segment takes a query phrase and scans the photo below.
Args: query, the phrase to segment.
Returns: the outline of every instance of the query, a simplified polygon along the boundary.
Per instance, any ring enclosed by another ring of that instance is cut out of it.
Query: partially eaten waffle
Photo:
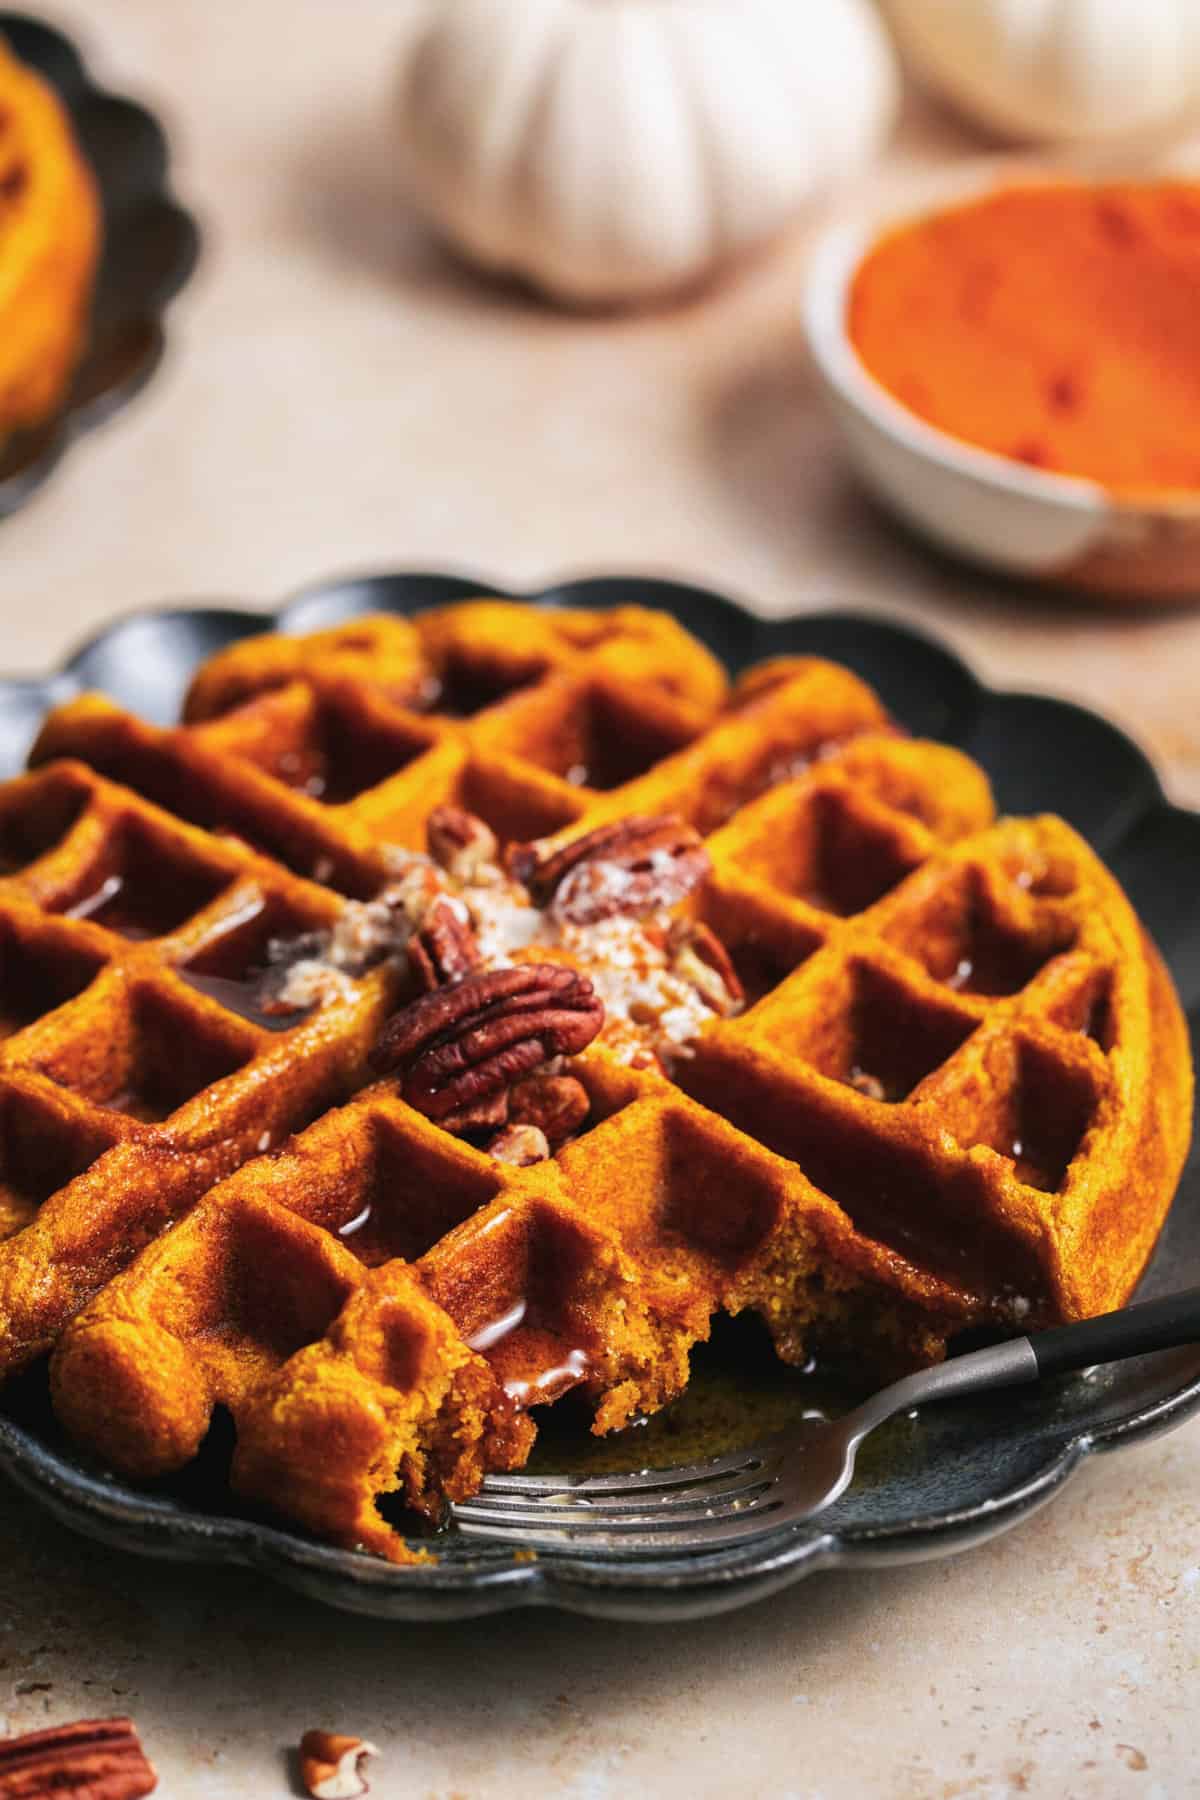
[[[50,85],[8,50],[0,34],[0,446],[10,433],[34,428],[57,409],[67,389],[85,341],[101,232],[100,206],[91,172],[78,148],[64,107]]]
[[[128,1477],[148,1480],[188,1464],[223,1407],[236,1427],[232,1488],[332,1540],[402,1561],[425,1556],[385,1523],[376,1501],[386,1494],[429,1516],[529,1455],[538,1409],[577,1389],[603,1434],[659,1408],[686,1386],[690,1353],[718,1311],[759,1313],[784,1360],[848,1357],[883,1374],[935,1360],[963,1329],[1065,1321],[1120,1305],[1138,1279],[1167,1210],[1190,1136],[1191,1072],[1184,1023],[1166,972],[1125,898],[1083,841],[1055,818],[996,821],[984,775],[958,751],[905,737],[854,675],[815,659],[766,662],[734,683],[668,616],[632,609],[551,612],[481,600],[404,619],[366,618],[309,638],[243,639],[200,670],[179,728],[157,729],[95,695],[62,706],[47,719],[25,775],[0,787],[0,1375],[50,1352],[53,1404],[72,1437]]]

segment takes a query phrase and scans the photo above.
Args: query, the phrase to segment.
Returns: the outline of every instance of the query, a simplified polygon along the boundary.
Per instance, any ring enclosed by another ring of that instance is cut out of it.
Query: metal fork
[[[793,1428],[744,1450],[683,1467],[595,1477],[506,1475],[489,1477],[478,1497],[453,1507],[454,1523],[469,1537],[582,1554],[662,1555],[726,1548],[807,1520],[834,1502],[852,1482],[857,1450],[871,1430],[898,1413],[945,1399],[1036,1381],[1047,1376],[1200,1341],[1200,1289],[1194,1289],[1085,1321],[976,1350],[895,1382],[838,1420],[806,1417]]]

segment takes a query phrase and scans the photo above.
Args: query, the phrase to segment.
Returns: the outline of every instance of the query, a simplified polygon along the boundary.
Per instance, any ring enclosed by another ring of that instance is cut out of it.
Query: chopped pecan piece
[[[504,1110],[494,1122],[501,1125],[508,1117],[508,1094],[514,1084],[556,1056],[578,1054],[593,1040],[603,1024],[604,1010],[589,981],[570,968],[555,964],[524,964],[511,968],[471,973],[456,984],[421,996],[389,1020],[370,1060],[379,1073],[400,1073],[403,1095],[413,1107],[452,1131],[475,1128],[481,1106],[490,1110],[502,1100]]]
[[[512,1121],[537,1127],[552,1147],[557,1148],[578,1130],[590,1111],[590,1098],[582,1083],[575,1077],[561,1074],[539,1073],[518,1082],[511,1091],[509,1102],[509,1116]]]
[[[433,900],[416,935],[410,942],[408,949],[410,962],[428,991],[457,981],[477,967],[480,960],[478,945],[464,903],[452,896],[439,894]]]
[[[745,992],[726,947],[704,922],[682,921],[672,929],[669,941],[675,971],[692,985],[711,1009],[722,1016],[732,1016],[744,1004]]]
[[[887,1099],[887,1092],[882,1081],[855,1064],[846,1078],[847,1084],[863,1095],[874,1100],[883,1101]]]
[[[427,839],[431,856],[453,877],[466,884],[476,881],[481,872],[496,865],[498,850],[497,838],[483,820],[466,810],[449,804],[444,804],[433,809],[427,822]]]
[[[112,1800],[139,1800],[157,1789],[157,1775],[142,1751],[133,1722],[127,1716],[108,1719],[81,1721],[12,1738],[0,1739],[0,1800]]]
[[[703,841],[693,828],[674,816],[628,818],[596,829],[542,856],[536,843],[512,847],[508,860],[510,872],[528,887],[537,904],[551,907],[564,919],[575,924],[587,924],[618,915],[635,915],[677,903],[703,880],[712,866]]]
[[[315,1800],[354,1800],[370,1791],[364,1772],[367,1759],[380,1754],[373,1744],[355,1737],[315,1729],[305,1732],[300,1745],[301,1778],[308,1793]]]
[[[400,852],[387,859],[397,865],[394,877],[382,891],[379,898],[396,919],[413,931],[418,929],[435,899],[447,891],[438,871],[425,859],[408,852]]]
[[[487,1146],[488,1153],[495,1159],[517,1167],[531,1166],[548,1159],[551,1153],[550,1145],[544,1133],[537,1126],[521,1123],[509,1123]]]

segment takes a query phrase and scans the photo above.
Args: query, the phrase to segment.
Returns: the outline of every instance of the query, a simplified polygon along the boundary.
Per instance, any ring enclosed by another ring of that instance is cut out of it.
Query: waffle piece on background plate
[[[403,620],[362,620],[314,639],[244,641],[200,672],[183,727],[162,731],[90,696],[52,714],[33,753],[37,771],[0,794],[0,816],[38,820],[7,835],[20,867],[0,888],[15,913],[101,949],[105,903],[83,920],[73,884],[116,806],[171,845],[267,885],[298,917],[221,966],[262,1005],[303,1008],[254,1090],[297,1125],[324,1103],[318,1084],[296,1099],[320,1041],[351,1085],[372,1048],[377,1082],[264,1155],[232,1127],[256,1051],[192,1102],[209,1120],[202,1147],[188,1117],[151,1125],[113,1106],[117,1078],[45,1061],[82,1007],[104,1018],[109,981],[144,970],[224,1035],[257,1029],[181,979],[174,931],[208,944],[203,883],[165,934],[123,947],[81,997],[8,1041],[0,1097],[24,1121],[30,1082],[71,1087],[123,1138],[105,1156],[151,1154],[124,1138],[157,1131],[170,1140],[179,1196],[146,1217],[135,1175],[105,1182],[113,1227],[102,1250],[84,1228],[96,1164],[25,1213],[0,1253],[0,1317],[9,1368],[58,1339],[51,1372],[56,1409],[76,1438],[137,1479],[170,1472],[194,1455],[218,1404],[235,1417],[234,1487],[338,1542],[412,1556],[375,1504],[385,1492],[430,1515],[529,1453],[533,1408],[581,1388],[607,1431],[673,1398],[716,1309],[760,1312],[784,1357],[843,1353],[882,1372],[933,1360],[963,1328],[1074,1318],[1121,1303],[1144,1266],[1175,1187],[1191,1123],[1187,1040],[1170,982],[1121,892],[1081,839],[1056,819],[995,822],[985,778],[962,754],[896,733],[873,694],[847,671],[805,658],[762,665],[729,689],[709,655],[660,614],[560,614],[483,601]]]
[[[75,140],[63,105],[49,84],[10,52],[0,33],[0,445],[13,432],[32,429],[52,414],[62,401],[86,341],[90,305],[101,238],[100,209],[93,178]]]

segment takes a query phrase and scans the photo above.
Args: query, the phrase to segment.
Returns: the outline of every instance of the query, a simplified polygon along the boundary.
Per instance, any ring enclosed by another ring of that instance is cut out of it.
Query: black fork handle
[[[1194,1288],[1087,1320],[1062,1326],[1031,1336],[1028,1340],[1041,1376],[1057,1374],[1164,1349],[1200,1342],[1200,1288]]]

